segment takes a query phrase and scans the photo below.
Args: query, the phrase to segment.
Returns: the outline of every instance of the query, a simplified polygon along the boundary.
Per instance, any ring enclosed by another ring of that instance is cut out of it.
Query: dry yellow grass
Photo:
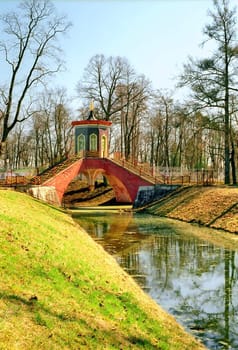
[[[147,209],[149,212],[188,222],[194,222],[211,227],[225,230],[234,233],[238,233],[238,188],[232,187],[197,187],[193,187],[187,188],[175,195],[160,201]]]

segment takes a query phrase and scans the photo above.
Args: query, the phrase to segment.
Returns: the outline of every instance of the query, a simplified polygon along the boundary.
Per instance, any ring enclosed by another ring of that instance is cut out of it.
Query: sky
[[[182,70],[183,63],[187,60],[188,55],[195,55],[200,54],[199,44],[203,41],[202,30],[207,20],[207,10],[212,4],[211,0],[125,0],[111,1],[107,0],[95,1],[70,1],[56,0],[55,4],[58,10],[67,14],[69,19],[74,24],[68,36],[64,40],[66,57],[69,71],[62,76],[62,84],[67,80],[73,83],[70,89],[74,89],[90,59],[94,54],[103,54],[107,56],[121,56],[127,58],[138,74],[143,74],[150,80],[155,89],[173,89],[176,83],[175,78]]]
[[[59,75],[53,83],[67,88],[68,94],[72,97],[76,95],[76,86],[81,77],[91,57],[97,54],[103,54],[107,56],[119,56],[127,58],[130,64],[138,74],[144,74],[152,83],[154,89],[174,90],[176,82],[176,77],[182,72],[182,68],[189,55],[196,57],[206,56],[210,54],[209,48],[202,49],[200,45],[204,38],[203,32],[204,25],[210,21],[207,14],[208,10],[213,8],[213,0],[53,0],[56,9],[59,14],[65,14],[72,25],[67,35],[61,38],[60,44],[64,51],[64,56],[67,70]],[[8,0],[0,0],[0,11],[12,10],[19,1]],[[237,0],[230,0],[231,6],[238,4]]]

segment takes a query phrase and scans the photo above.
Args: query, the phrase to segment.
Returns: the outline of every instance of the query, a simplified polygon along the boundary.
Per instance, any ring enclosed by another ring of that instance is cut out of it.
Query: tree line
[[[1,54],[7,68],[8,78],[1,88],[0,101],[0,150],[3,164],[12,168],[51,166],[73,153],[71,120],[87,118],[90,101],[94,101],[96,118],[113,121],[110,137],[110,154],[118,154],[125,159],[167,169],[176,167],[182,172],[189,169],[213,169],[224,174],[224,182],[228,184],[237,182],[238,146],[237,139],[238,102],[237,98],[238,48],[237,36],[236,9],[230,7],[229,0],[213,0],[213,7],[208,14],[209,23],[204,26],[204,46],[213,43],[212,53],[208,57],[198,58],[189,57],[178,79],[177,89],[189,88],[190,94],[186,101],[177,101],[172,92],[164,90],[155,90],[145,76],[136,72],[126,58],[118,57],[106,57],[102,54],[97,54],[91,58],[76,88],[79,100],[83,102],[77,116],[73,116],[68,106],[67,94],[64,88],[52,90],[48,88],[50,77],[60,71],[62,64],[59,49],[55,50],[57,37],[67,31],[70,25],[65,17],[56,17],[54,8],[48,0],[39,1],[27,0],[20,9],[26,16],[4,15],[1,19],[5,35],[0,42]],[[45,25],[49,22],[51,26]]]

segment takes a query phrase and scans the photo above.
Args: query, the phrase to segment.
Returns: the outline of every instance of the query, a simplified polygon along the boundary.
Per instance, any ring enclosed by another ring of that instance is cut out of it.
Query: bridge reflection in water
[[[182,223],[177,223],[171,220],[148,216],[117,213],[89,213],[81,211],[79,216],[74,219],[108,251],[115,256],[118,262],[128,273],[132,275],[146,292],[157,302],[176,318],[187,330],[197,337],[210,349],[238,349],[238,253],[229,245],[219,245],[208,238],[212,231]],[[206,239],[200,239],[199,235],[203,236],[206,232]]]

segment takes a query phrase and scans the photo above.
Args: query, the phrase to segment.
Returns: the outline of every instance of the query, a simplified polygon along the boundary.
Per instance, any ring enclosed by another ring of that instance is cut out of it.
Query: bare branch
[[[53,5],[47,0],[25,0],[18,6],[18,12],[14,12],[1,16],[0,19],[3,26],[3,30],[6,36],[0,43],[0,54],[2,53],[6,63],[11,66],[11,73],[9,76],[7,93],[1,93],[5,106],[3,128],[0,142],[5,142],[9,133],[17,123],[27,119],[20,116],[23,104],[26,100],[33,88],[44,82],[47,77],[58,72],[61,68],[63,63],[61,57],[56,53],[60,51],[55,44],[58,36],[66,32],[70,26],[65,17],[56,17]]]

